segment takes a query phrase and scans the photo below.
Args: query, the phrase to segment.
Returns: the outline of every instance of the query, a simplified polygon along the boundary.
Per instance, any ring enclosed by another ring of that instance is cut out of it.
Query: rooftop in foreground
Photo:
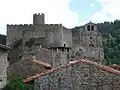
[[[41,77],[49,74],[52,73],[57,72],[55,71],[59,70],[69,67],[73,65],[78,64],[82,62],[90,64],[95,66],[101,69],[109,72],[112,73],[120,75],[120,71],[118,71],[108,66],[106,66],[99,64],[95,62],[93,62],[87,59],[79,59],[81,60],[77,60],[72,63],[65,65],[60,66],[56,68],[49,70],[47,72],[39,74],[37,74],[33,76],[29,77],[25,79],[24,78],[24,82],[27,82],[25,83],[32,81],[33,80]]]

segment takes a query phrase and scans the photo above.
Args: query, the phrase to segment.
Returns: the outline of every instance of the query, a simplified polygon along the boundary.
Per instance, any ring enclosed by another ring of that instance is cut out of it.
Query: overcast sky
[[[0,17],[0,34],[6,34],[6,24],[32,24],[32,19],[34,13],[45,13],[45,22],[48,24],[62,24],[66,27],[71,28],[73,27],[82,25],[90,21],[90,20],[94,22],[112,21],[116,19],[120,19],[120,0],[0,0],[0,12],[1,10]]]

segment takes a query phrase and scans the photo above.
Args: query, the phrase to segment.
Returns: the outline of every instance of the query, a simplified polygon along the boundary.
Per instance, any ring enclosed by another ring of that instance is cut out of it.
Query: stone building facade
[[[93,61],[100,63],[102,63],[102,61],[104,58],[104,53],[103,49],[102,36],[100,32],[98,30],[97,25],[91,22],[88,23],[82,27],[80,27],[73,29],[73,48],[76,53],[77,56],[85,57],[84,56],[88,58]]]
[[[45,24],[44,18],[44,14],[34,14],[33,17],[33,24],[15,25],[7,25],[7,40],[6,44],[11,46],[12,47],[13,47],[11,51],[9,52],[9,56],[10,62],[14,62],[16,58],[16,61],[20,59],[24,58],[24,53],[28,52],[31,48],[33,51],[32,47],[34,46],[38,47],[36,48],[37,50],[38,48],[39,47],[47,49],[53,47],[64,47],[62,46],[68,47],[72,47],[72,34],[71,30],[66,28],[60,24]],[[16,47],[14,47],[15,41],[18,46]],[[21,40],[21,43],[17,42],[17,41]],[[23,55],[22,58],[17,56],[20,56]],[[39,60],[42,58],[38,58]],[[18,52],[15,51],[18,50]],[[37,55],[37,53],[34,54]],[[35,50],[35,48],[33,49]],[[13,59],[14,61],[12,61]]]
[[[12,62],[22,59],[27,56],[27,58],[31,58],[29,54],[30,54],[29,51],[34,53],[34,56],[36,56],[42,51],[34,52],[34,51],[38,49],[38,48],[44,48],[48,50],[48,53],[52,51],[49,50],[49,48],[66,47],[73,49],[71,51],[71,53],[78,59],[84,57],[88,57],[89,59],[99,63],[101,63],[104,58],[104,55],[102,43],[102,36],[98,30],[97,27],[97,25],[91,22],[87,24],[82,27],[72,29],[68,29],[63,26],[61,25],[63,24],[45,24],[45,18],[44,14],[34,14],[33,17],[33,24],[15,25],[7,25],[7,45],[13,46],[13,47],[9,54],[8,54],[10,61],[11,62]],[[15,49],[14,47],[15,42],[17,42],[17,47]],[[39,60],[43,59],[39,57],[39,58],[37,57],[38,61]],[[49,62],[51,60],[49,59],[45,61]],[[21,43],[18,42],[17,41],[21,40]],[[17,52],[15,51],[18,50]],[[24,54],[26,53],[27,55]],[[51,57],[53,56],[52,54]],[[64,60],[66,59],[65,57]],[[40,49],[42,50],[44,49]],[[58,53],[57,51],[56,53]],[[31,51],[30,50],[31,48]],[[19,57],[20,56],[22,57]],[[13,60],[15,61],[12,61]]]
[[[38,73],[40,73],[44,72],[49,69],[51,68],[49,67],[47,67],[43,65],[40,63],[38,63],[34,61],[29,59],[24,59],[26,60],[21,60],[10,65],[9,66],[7,69],[7,77],[8,75],[7,79],[10,80],[16,78],[14,77],[18,77],[21,76],[25,78],[26,77],[34,75]]]
[[[7,46],[0,44],[0,89],[4,87],[6,85],[7,81],[7,68],[9,65],[7,58],[7,50],[11,48],[8,48]]]
[[[31,80],[35,80],[34,83],[34,90],[120,90],[120,72],[113,69],[109,67],[101,65],[91,61],[84,59],[80,59],[82,60],[76,61],[73,63],[61,66],[58,67],[48,71],[46,73],[42,73],[32,77],[30,77],[24,80],[24,82],[30,82]]]
[[[72,34],[71,30],[66,28],[63,26],[61,25],[63,24],[45,24],[44,21],[45,23],[44,18],[44,14],[34,14],[33,17],[33,24],[15,25],[7,25],[7,45],[8,45],[17,40],[22,39],[23,39],[23,46],[27,40],[28,41],[31,38],[36,38],[43,39],[45,42],[46,40],[45,45],[47,45],[43,47],[49,47],[53,46],[53,45],[57,47],[59,46],[59,47],[64,45],[65,44],[69,47],[73,46],[72,45]],[[43,44],[41,43],[40,43],[41,45]]]

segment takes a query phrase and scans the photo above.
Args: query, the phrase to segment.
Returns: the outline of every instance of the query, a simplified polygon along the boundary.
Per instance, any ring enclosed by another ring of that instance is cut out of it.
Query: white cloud
[[[88,6],[93,7],[95,6],[95,4],[91,4]]]
[[[91,18],[92,21],[99,22],[108,21],[112,21],[116,19],[120,19],[120,11],[119,13],[120,4],[119,6],[120,0],[95,0],[97,1],[101,4],[102,8],[102,10],[98,12],[95,13]]]
[[[71,10],[69,6],[69,5],[71,1],[72,0],[1,0],[0,3],[0,12],[1,10],[0,19],[0,27],[1,27],[0,29],[4,29],[2,30],[0,30],[0,33],[5,34],[5,28],[2,28],[7,24],[25,24],[23,23],[27,24],[32,23],[32,17],[33,13],[45,13],[45,17],[46,23],[51,24],[58,24],[62,23],[65,26],[70,28],[73,27],[78,24],[79,20],[79,17],[77,13],[72,11]]]

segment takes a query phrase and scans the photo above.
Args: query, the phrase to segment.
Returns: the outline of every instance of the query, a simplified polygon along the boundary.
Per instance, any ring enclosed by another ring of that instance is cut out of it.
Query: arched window
[[[94,31],[94,26],[91,26],[91,30]]]
[[[88,31],[90,31],[90,25],[88,25],[87,28]]]

